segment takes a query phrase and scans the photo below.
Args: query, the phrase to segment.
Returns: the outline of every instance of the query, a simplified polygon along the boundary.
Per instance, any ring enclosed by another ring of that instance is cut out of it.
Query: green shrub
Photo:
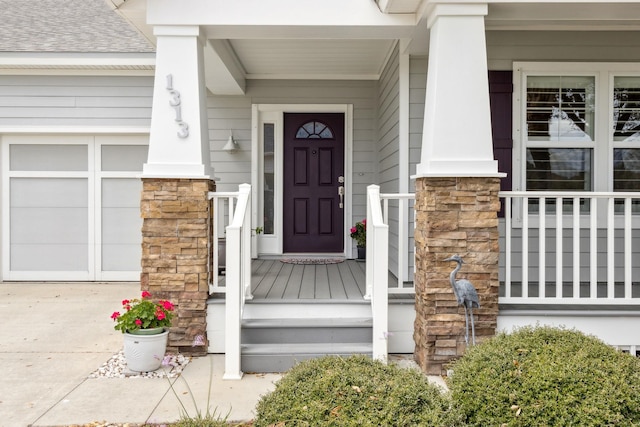
[[[449,385],[453,399],[466,416],[467,424],[474,426],[640,426],[640,363],[636,357],[618,351],[597,339],[576,331],[547,327],[526,327],[509,334],[501,334],[479,345],[470,348],[464,356],[452,365],[453,374],[449,379]]]
[[[430,384],[422,374],[416,371],[382,363],[363,356],[353,356],[346,358],[327,356],[300,363],[294,367],[277,383],[274,391],[264,396],[257,405],[256,427],[273,425],[302,426],[458,426],[461,418],[451,408],[450,400],[437,386]]]

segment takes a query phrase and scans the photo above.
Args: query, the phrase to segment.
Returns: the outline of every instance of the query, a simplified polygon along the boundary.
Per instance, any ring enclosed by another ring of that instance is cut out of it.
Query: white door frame
[[[252,190],[252,221],[253,227],[263,227],[262,215],[263,211],[263,183],[262,174],[264,169],[263,164],[263,125],[269,123],[274,124],[274,184],[275,188],[274,203],[274,234],[270,235],[258,234],[252,246],[254,258],[259,255],[281,255],[283,251],[282,229],[283,205],[283,129],[284,113],[344,113],[344,157],[345,189],[344,224],[349,224],[352,216],[352,178],[353,142],[353,104],[252,104],[252,164],[251,168]],[[350,237],[345,228],[343,246],[345,256],[351,257],[352,246],[350,242]]]

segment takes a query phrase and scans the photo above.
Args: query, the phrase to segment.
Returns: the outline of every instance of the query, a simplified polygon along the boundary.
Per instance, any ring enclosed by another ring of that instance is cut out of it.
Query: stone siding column
[[[425,177],[416,179],[416,226],[415,235],[416,257],[416,317],[414,330],[415,358],[425,374],[439,375],[444,373],[449,362],[461,356],[466,348],[464,339],[465,331],[464,308],[458,305],[449,280],[449,275],[455,266],[454,262],[442,262],[446,258],[457,253],[465,262],[457,277],[469,279],[477,290],[480,298],[481,309],[474,309],[476,343],[494,335],[496,330],[498,310],[498,268],[499,252],[497,212],[500,206],[498,195],[500,179],[481,177],[456,177],[450,178]]]
[[[176,305],[176,311],[170,332],[167,351],[193,355],[206,355],[208,346],[206,335],[206,313],[207,309],[209,261],[208,246],[211,229],[210,222],[212,205],[208,199],[208,192],[214,190],[215,182],[206,179],[143,178],[143,189],[141,199],[141,215],[143,219],[142,236],[142,260],[141,289],[149,291],[154,299],[168,299]],[[202,342],[194,346],[197,337],[202,337]]]

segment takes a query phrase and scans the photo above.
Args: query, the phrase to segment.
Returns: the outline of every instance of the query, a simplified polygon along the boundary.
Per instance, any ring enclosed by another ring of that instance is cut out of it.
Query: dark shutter
[[[489,84],[493,145],[494,157],[498,162],[498,170],[508,175],[501,180],[500,190],[509,192],[512,188],[512,152],[513,148],[512,131],[512,94],[513,90],[512,75],[512,71],[489,71]],[[498,216],[503,217],[502,209]]]

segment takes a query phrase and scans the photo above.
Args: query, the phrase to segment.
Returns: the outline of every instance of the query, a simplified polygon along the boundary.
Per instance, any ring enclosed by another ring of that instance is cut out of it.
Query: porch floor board
[[[257,259],[252,261],[252,292],[255,300],[362,300],[365,292],[365,263],[354,260],[346,260],[342,263],[305,265],[284,263],[277,259]]]
[[[253,302],[270,301],[363,301],[363,297],[366,292],[366,263],[355,260],[346,260],[340,263],[332,264],[316,264],[308,265],[284,263],[277,259],[254,259],[251,266],[252,276],[252,292],[254,297]],[[398,284],[395,275],[388,273],[389,288],[396,288]],[[225,287],[226,275],[221,275],[218,282],[220,287]],[[399,299],[412,297],[412,295],[395,295]]]

